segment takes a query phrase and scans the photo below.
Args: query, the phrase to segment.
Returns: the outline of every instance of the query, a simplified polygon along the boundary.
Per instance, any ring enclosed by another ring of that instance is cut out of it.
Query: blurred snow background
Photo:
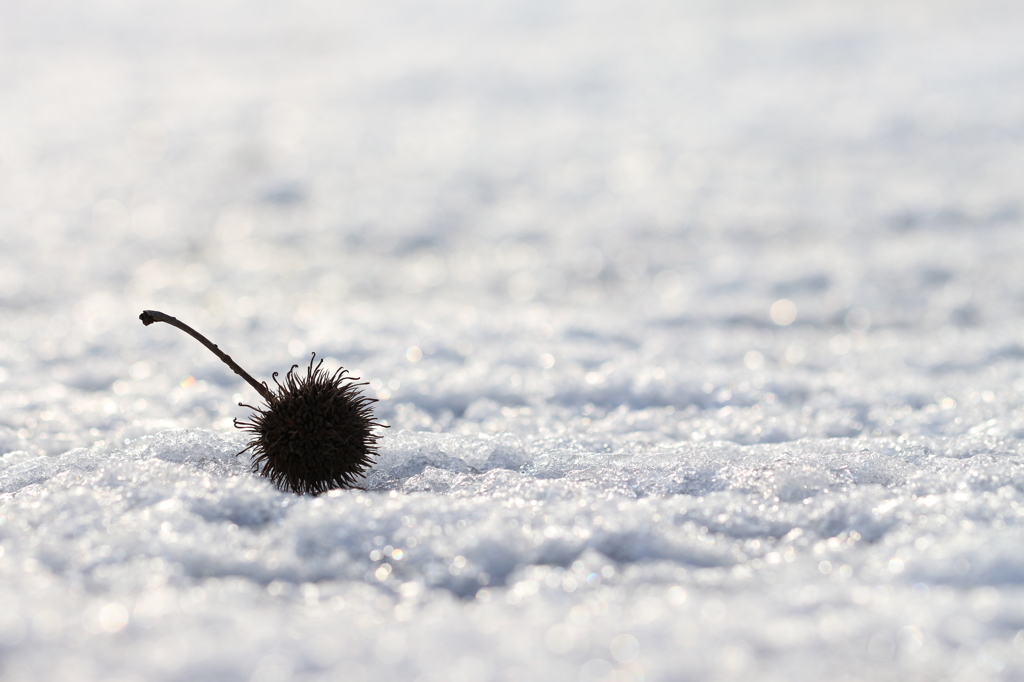
[[[1006,1],[821,2],[552,0],[330,2],[45,0],[0,5],[0,582],[0,667],[5,680],[287,680],[554,681],[1019,679],[1024,673],[1024,409],[1024,269],[1021,264],[1024,188],[1024,5]],[[245,441],[230,425],[255,394],[195,341],[166,326],[144,328],[136,318],[143,308],[161,309],[199,328],[259,378],[319,354],[365,378],[389,429],[367,488],[309,499],[275,491],[234,455]]]

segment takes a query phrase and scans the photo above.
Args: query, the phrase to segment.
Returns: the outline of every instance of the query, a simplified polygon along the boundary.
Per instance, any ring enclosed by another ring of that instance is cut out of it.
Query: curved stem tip
[[[187,325],[175,318],[158,311],[150,310],[144,310],[138,318],[147,326],[157,322],[164,322],[181,330],[193,337],[205,346],[255,389],[266,400],[271,400],[272,394],[267,386],[258,382],[221,350],[204,336]]]

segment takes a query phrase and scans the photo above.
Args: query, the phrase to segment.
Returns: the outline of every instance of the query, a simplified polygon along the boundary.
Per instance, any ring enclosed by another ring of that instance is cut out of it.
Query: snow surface
[[[1002,0],[877,2],[544,0],[344,2],[41,0],[0,5],[0,590],[0,671],[4,680],[374,681],[963,680],[1024,678],[1024,231],[1024,4]],[[199,328],[259,378],[318,354],[366,379],[389,428],[365,491],[335,491],[317,498],[282,493],[251,473],[231,421],[256,394],[196,342],[166,325],[141,326],[141,309],[160,309]]]

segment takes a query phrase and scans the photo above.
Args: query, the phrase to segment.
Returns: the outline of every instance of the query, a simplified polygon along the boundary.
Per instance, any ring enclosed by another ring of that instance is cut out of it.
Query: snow
[[[1024,129],[1023,6],[1012,2],[651,2],[547,0],[240,3],[41,0],[0,6],[0,672],[5,680],[253,680],[569,681],[1018,679],[1024,676],[1024,268],[1020,268]],[[141,310],[159,309],[195,326],[261,380],[317,355],[362,377],[389,427],[364,490],[335,491],[316,498],[281,492],[249,471],[244,435],[231,426],[259,396],[196,341],[165,325],[142,327]]]

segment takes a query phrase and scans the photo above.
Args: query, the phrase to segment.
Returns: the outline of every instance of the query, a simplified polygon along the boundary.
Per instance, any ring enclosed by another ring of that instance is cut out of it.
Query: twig
[[[164,322],[185,332],[203,344],[234,371],[238,375],[247,381],[267,401],[271,400],[272,394],[268,386],[257,381],[214,344],[201,334],[177,319],[158,311],[150,310],[144,310],[138,318],[147,326],[157,322]]]

